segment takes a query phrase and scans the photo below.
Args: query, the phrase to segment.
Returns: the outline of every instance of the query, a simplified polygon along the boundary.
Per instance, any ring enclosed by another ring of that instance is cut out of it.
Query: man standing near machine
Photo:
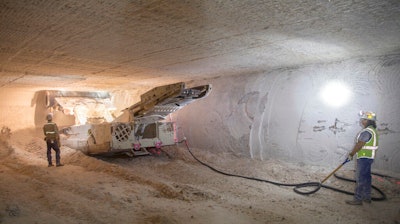
[[[353,200],[347,200],[346,203],[352,205],[362,205],[364,202],[371,203],[371,166],[374,160],[376,152],[378,148],[378,135],[376,129],[376,114],[372,112],[366,112],[360,111],[360,123],[363,128],[357,137],[355,146],[354,146],[352,151],[349,154],[349,160],[352,160],[353,156],[357,154],[356,181],[356,187],[354,196]]]
[[[48,167],[49,167],[53,166],[51,153],[51,149],[55,150],[56,156],[56,167],[63,166],[60,161],[60,138],[57,125],[56,123],[52,122],[52,114],[47,114],[46,118],[48,122],[43,127],[43,129],[47,146],[47,151]]]

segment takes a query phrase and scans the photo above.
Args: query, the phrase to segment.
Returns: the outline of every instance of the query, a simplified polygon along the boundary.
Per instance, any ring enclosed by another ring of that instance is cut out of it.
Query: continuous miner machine
[[[111,113],[115,108],[112,103],[111,97],[108,92],[90,92],[68,91],[46,90],[40,92],[45,95],[46,113],[55,113],[55,118],[58,117],[68,121],[74,125],[58,125],[61,127],[62,145],[77,149],[89,155],[117,155],[121,154],[132,156],[149,155],[153,149],[159,149],[164,146],[173,145],[177,143],[177,130],[175,122],[166,119],[170,114],[197,100],[205,97],[211,92],[211,85],[203,85],[191,88],[185,88],[184,82],[156,87],[145,93],[140,96],[140,102],[124,109],[119,117],[114,118]]]

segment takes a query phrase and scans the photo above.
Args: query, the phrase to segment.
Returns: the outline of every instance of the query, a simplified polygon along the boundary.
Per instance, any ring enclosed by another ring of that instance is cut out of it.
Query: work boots
[[[345,202],[350,205],[361,205],[364,203],[360,200],[346,200]]]
[[[57,166],[56,167],[64,166],[64,164],[59,163],[55,165]],[[51,163],[47,165],[49,166],[47,167],[51,167],[55,166]]]

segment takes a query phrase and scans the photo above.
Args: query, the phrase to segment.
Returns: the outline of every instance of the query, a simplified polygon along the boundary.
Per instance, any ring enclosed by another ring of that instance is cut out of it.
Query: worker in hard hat
[[[53,166],[52,159],[52,154],[51,149],[55,150],[56,156],[56,166],[59,167],[59,166],[63,166],[60,161],[60,138],[58,128],[56,123],[52,122],[53,117],[51,113],[46,116],[47,122],[43,127],[43,129],[47,146],[47,151],[48,167],[49,167]]]
[[[360,123],[363,128],[357,136],[355,145],[353,149],[349,154],[349,160],[352,160],[355,154],[357,158],[356,175],[356,187],[354,196],[353,200],[346,201],[347,204],[354,205],[362,205],[364,202],[371,203],[371,166],[374,160],[376,152],[378,148],[378,135],[376,129],[376,114],[372,112],[366,112],[360,111]]]

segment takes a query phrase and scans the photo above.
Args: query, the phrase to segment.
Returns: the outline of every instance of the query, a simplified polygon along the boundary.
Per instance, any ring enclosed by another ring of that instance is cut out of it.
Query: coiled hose
[[[237,177],[252,180],[269,183],[274,185],[281,186],[293,187],[294,192],[303,195],[309,195],[317,192],[322,188],[330,189],[331,190],[349,195],[354,195],[354,193],[326,185],[325,185],[320,182],[309,182],[293,184],[281,183],[254,177],[251,177],[228,173],[217,169],[207,164],[200,160],[194,155],[190,149],[186,140],[183,140],[189,152],[194,159],[201,164],[218,173],[228,176]],[[372,197],[371,200],[376,201],[381,201],[386,200],[386,196],[384,192],[375,186],[370,186],[379,193],[381,197]],[[334,174],[335,177],[342,180],[353,182],[355,182],[355,180],[339,176]],[[308,191],[299,190],[303,188],[314,188],[311,190],[306,190]],[[341,165],[343,165],[347,162],[347,160]]]

